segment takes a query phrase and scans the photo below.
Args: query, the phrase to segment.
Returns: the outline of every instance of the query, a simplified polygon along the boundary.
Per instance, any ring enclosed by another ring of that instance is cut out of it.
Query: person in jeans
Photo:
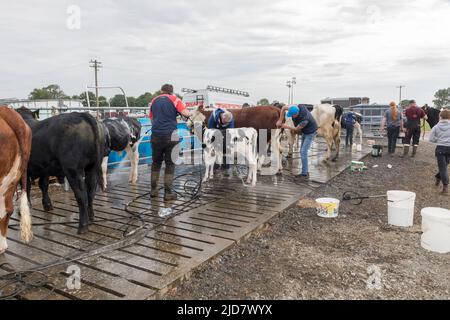
[[[425,112],[420,108],[417,105],[415,100],[411,100],[409,107],[405,110],[406,122],[406,132],[405,137],[403,142],[404,146],[403,153],[403,157],[406,157],[408,155],[411,142],[411,138],[413,143],[413,148],[411,157],[415,156],[417,151],[420,139],[421,131],[421,119],[427,119]]]
[[[166,84],[161,87],[161,95],[154,98],[150,104],[150,118],[152,121],[152,131],[151,140],[153,157],[151,179],[151,197],[158,197],[158,184],[162,162],[165,162],[164,187],[165,192],[164,196],[165,200],[174,200],[178,197],[172,190],[172,186],[174,177],[175,165],[172,159],[172,150],[179,142],[177,136],[177,117],[179,113],[188,119],[191,115],[182,102],[174,93],[173,85]]]
[[[384,115],[380,130],[383,132],[386,125],[387,128],[388,146],[388,153],[391,155],[395,154],[396,147],[398,139],[400,132],[404,132],[402,115],[399,111],[397,106],[395,102],[390,102],[390,109],[387,110]]]
[[[443,110],[440,114],[440,121],[432,130],[429,137],[429,141],[437,144],[436,148],[435,153],[437,160],[439,172],[436,175],[436,185],[438,186],[442,181],[443,187],[441,194],[448,195],[449,193],[448,184],[449,186],[449,180],[448,167],[450,163],[450,110]]]
[[[287,106],[282,108],[279,121],[277,123],[277,127],[281,127],[287,130],[293,130],[298,134],[302,134],[300,153],[301,157],[302,167],[300,177],[305,179],[309,178],[308,158],[308,154],[314,140],[317,134],[318,127],[316,122],[312,115],[305,106],[298,106],[294,105],[289,107]],[[292,127],[286,124],[283,124],[284,113],[287,111],[286,117],[291,117],[295,126],[296,127]]]
[[[346,114],[344,121],[345,122],[346,134],[346,138],[345,147],[349,147],[348,146],[352,147],[353,143],[353,139],[354,127],[356,123],[356,116],[354,112],[350,111]]]

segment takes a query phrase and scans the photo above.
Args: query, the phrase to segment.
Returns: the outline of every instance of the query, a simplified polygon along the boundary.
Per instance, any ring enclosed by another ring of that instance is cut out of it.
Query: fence
[[[58,107],[60,108],[48,107],[41,108],[31,107],[28,110],[35,111],[39,110],[39,119],[42,120],[61,113],[78,112],[87,112],[98,118],[103,120],[109,118],[121,116],[127,116],[136,118],[142,124],[141,135],[141,141],[139,145],[139,164],[150,164],[152,160],[151,135],[151,130],[152,126],[151,121],[148,117],[149,115],[149,108],[133,107],[117,107],[113,108],[105,107]],[[192,146],[194,146],[194,152],[200,143],[191,134],[184,121],[179,121],[178,126],[178,132],[181,144],[181,153],[193,152]],[[119,153],[115,152],[111,152],[108,161],[108,169],[116,169],[130,166],[130,162],[126,156],[126,152]]]
[[[361,123],[364,136],[380,136],[380,128],[381,124],[385,111],[389,109],[389,105],[377,105],[358,105],[350,107],[344,109],[345,112],[352,111],[362,114],[362,123]]]

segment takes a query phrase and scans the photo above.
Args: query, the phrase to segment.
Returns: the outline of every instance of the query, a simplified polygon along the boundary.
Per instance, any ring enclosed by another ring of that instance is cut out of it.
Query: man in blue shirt
[[[180,114],[186,117],[190,117],[191,115],[182,102],[177,96],[173,94],[173,86],[169,84],[164,84],[161,89],[161,95],[154,98],[150,104],[150,118],[152,121],[152,133],[151,137],[152,149],[152,158],[151,191],[151,197],[158,197],[158,184],[162,162],[165,162],[164,186],[165,192],[165,200],[174,200],[178,197],[172,190],[172,185],[174,176],[175,166],[171,156],[173,149],[179,142],[176,136],[172,137],[173,133],[177,133],[177,116]]]
[[[208,121],[208,128],[211,129],[226,129],[235,128],[235,122],[233,118],[232,113],[219,108],[213,111]]]
[[[223,138],[223,160],[222,169],[225,169],[225,176],[229,175],[228,171],[231,165],[226,163],[226,129],[230,129],[235,128],[235,122],[232,113],[219,108],[213,111],[208,121],[208,129],[218,129],[221,131]]]
[[[350,145],[351,148],[353,144],[353,140],[354,126],[356,123],[356,116],[354,112],[350,111],[346,114],[344,120],[346,131],[346,140],[345,147],[347,147]]]
[[[305,106],[291,105],[293,106],[286,106],[281,109],[280,119],[277,123],[277,127],[281,127],[287,130],[291,130],[298,134],[302,133],[302,139],[300,152],[302,164],[301,178],[309,178],[308,163],[308,154],[314,140],[317,134],[318,127],[316,122],[312,115]],[[287,110],[286,117],[291,117],[295,126],[296,127],[292,127],[284,123],[283,125],[284,115]]]

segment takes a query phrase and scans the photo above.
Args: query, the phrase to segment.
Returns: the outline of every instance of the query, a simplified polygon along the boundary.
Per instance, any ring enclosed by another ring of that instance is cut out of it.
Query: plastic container
[[[372,157],[381,157],[383,152],[383,146],[379,145],[373,145],[372,148],[372,154],[371,152]]]
[[[415,202],[416,194],[413,192],[394,190],[387,192],[388,208],[388,223],[391,225],[403,227],[408,227],[413,226]]]
[[[422,217],[422,229],[423,233],[421,239],[421,244],[424,249],[435,252],[440,253],[450,253],[450,210],[439,208],[430,207],[422,209],[421,213]]]
[[[162,218],[164,218],[170,216],[173,212],[172,208],[161,208],[158,213],[158,216]]]
[[[335,218],[339,215],[339,210],[340,200],[333,198],[319,198],[315,200],[318,205],[317,209],[317,215],[324,218]]]

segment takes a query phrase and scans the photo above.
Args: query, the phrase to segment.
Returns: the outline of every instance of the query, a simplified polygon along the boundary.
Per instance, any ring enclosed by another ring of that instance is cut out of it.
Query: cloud
[[[392,1],[342,0],[308,1],[304,0],[260,1],[240,0],[219,1],[195,0],[140,1],[98,0],[43,0],[37,5],[24,0],[0,4],[0,40],[2,38],[0,92],[3,97],[26,97],[33,88],[56,82],[69,94],[79,93],[93,81],[93,73],[87,64],[92,57],[103,62],[104,67],[100,72],[100,83],[106,85],[122,85],[131,96],[157,90],[162,82],[173,82],[176,87],[204,87],[208,84],[230,87],[251,92],[256,99],[266,97],[272,100],[286,100],[286,79],[297,76],[296,96],[304,102],[314,103],[327,96],[362,95],[371,97],[373,101],[384,102],[394,99],[397,95],[395,87],[398,83],[410,85],[408,92],[419,101],[430,102],[435,90],[449,85],[450,75],[436,72],[450,68],[450,60],[445,58],[450,50],[450,2],[442,0],[406,0]],[[73,4],[81,7],[81,30],[70,30],[66,27],[67,7]],[[428,84],[421,87],[418,79]]]

